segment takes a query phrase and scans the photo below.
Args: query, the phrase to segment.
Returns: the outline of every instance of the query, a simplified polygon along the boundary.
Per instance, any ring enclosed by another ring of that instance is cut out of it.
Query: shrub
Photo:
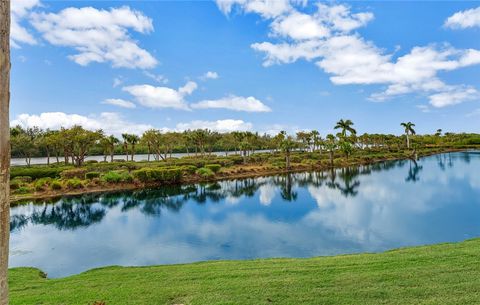
[[[12,179],[21,176],[27,176],[32,177],[30,178],[34,180],[46,177],[55,178],[59,177],[64,168],[60,167],[22,167],[16,166],[11,168],[10,178]]]
[[[95,164],[99,162],[96,160],[88,160],[83,163],[88,164]]]
[[[215,175],[213,171],[211,169],[205,167],[198,169],[195,173],[205,179],[213,177]]]
[[[84,187],[84,185],[83,181],[77,178],[67,179],[66,184],[67,188],[72,189],[79,189]]]
[[[111,171],[106,173],[102,176],[102,180],[108,183],[117,183],[121,181],[122,179],[122,178],[121,174],[115,171]]]
[[[52,179],[53,178],[46,177],[48,178],[42,178],[35,181],[34,186],[34,187],[36,191],[40,191],[45,190],[46,186],[47,188],[50,183],[51,183]]]
[[[26,186],[23,186],[19,187],[16,191],[15,189],[15,193],[20,194],[24,194],[29,193],[31,192],[31,188],[30,188]]]
[[[126,160],[124,159],[113,159],[113,162],[126,162]]]
[[[132,173],[135,178],[142,182],[159,182],[172,183],[179,182],[183,175],[183,169],[180,167],[171,167],[173,168],[166,167],[161,168],[144,168],[136,170]]]
[[[83,179],[85,176],[87,170],[82,168],[76,168],[72,169],[65,170],[61,173],[61,177],[65,179],[69,179],[76,178]]]
[[[53,180],[50,184],[50,188],[53,190],[58,190],[62,189],[62,183],[58,180]]]
[[[110,183],[127,182],[131,182],[133,181],[133,177],[126,171],[111,171],[106,173],[101,177],[104,182]]]
[[[210,169],[213,173],[217,173],[221,168],[222,166],[219,164],[208,164],[204,166],[206,167],[204,168]]]
[[[98,172],[88,172],[85,174],[85,178],[91,180],[94,178],[96,178],[100,177],[100,173]]]
[[[19,182],[28,183],[32,182],[32,178],[29,176],[18,176],[14,178],[14,180],[18,180]]]
[[[10,188],[11,190],[15,190],[19,189],[22,185],[22,182],[19,180],[15,179],[10,181]]]
[[[187,173],[192,174],[196,172],[197,168],[196,166],[192,165],[185,165],[181,167],[182,170]]]

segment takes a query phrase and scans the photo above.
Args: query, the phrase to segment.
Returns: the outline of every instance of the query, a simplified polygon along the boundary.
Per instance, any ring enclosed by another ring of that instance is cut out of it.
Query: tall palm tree
[[[341,134],[344,139],[347,135],[347,132],[349,132],[351,136],[356,134],[356,130],[352,127],[354,124],[351,120],[347,119],[347,120],[342,119],[338,121],[335,126],[334,129],[341,129]]]
[[[405,132],[407,141],[407,148],[410,149],[410,135],[415,135],[416,133],[414,129],[412,128],[416,125],[410,122],[403,123],[399,124],[404,127]]]
[[[7,278],[9,247],[10,221],[9,179],[10,175],[10,139],[9,113],[10,93],[10,0],[2,0],[0,3],[0,157],[0,252],[0,305],[8,305],[8,285]]]
[[[311,150],[315,151],[321,145],[319,145],[321,140],[320,133],[316,130],[312,130],[310,133],[313,145],[313,149]],[[320,151],[321,153],[321,150]]]
[[[128,141],[132,148],[131,149],[131,161],[134,161],[135,149],[136,143],[137,145],[140,139],[137,135],[132,134],[128,136]]]
[[[123,144],[123,149],[126,156],[126,161],[128,161],[129,154],[128,151],[129,137],[130,135],[126,133],[124,133],[122,134]]]

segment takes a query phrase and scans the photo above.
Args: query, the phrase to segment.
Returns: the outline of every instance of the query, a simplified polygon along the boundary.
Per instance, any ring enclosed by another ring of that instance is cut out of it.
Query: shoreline
[[[341,164],[337,164],[332,167],[328,166],[296,164],[292,165],[290,169],[285,169],[281,168],[275,169],[265,169],[263,166],[259,172],[258,164],[248,164],[231,167],[242,171],[238,172],[219,173],[210,179],[203,179],[197,176],[189,176],[185,177],[178,183],[171,184],[159,183],[123,183],[102,185],[74,190],[46,191],[20,195],[10,194],[10,206],[19,205],[28,201],[34,201],[60,198],[64,196],[75,196],[107,192],[126,191],[149,188],[155,188],[170,185],[180,185],[229,180],[244,179],[283,174],[295,173],[311,171],[323,171],[334,170],[351,166],[363,166],[383,162],[405,160],[413,160],[405,154],[401,157],[377,158],[369,160],[348,160],[341,157]],[[421,151],[417,154],[419,158],[446,153],[467,151],[470,149],[462,148],[449,148],[436,151]]]

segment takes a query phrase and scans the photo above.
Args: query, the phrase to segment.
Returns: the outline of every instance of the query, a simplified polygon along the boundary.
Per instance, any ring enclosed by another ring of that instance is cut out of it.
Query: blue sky
[[[89,128],[103,128],[107,133],[142,132],[149,128],[176,130],[191,128],[208,128],[225,131],[238,129],[274,133],[284,129],[292,133],[298,130],[318,129],[324,136],[340,118],[352,119],[358,132],[401,133],[400,121],[413,121],[419,133],[432,133],[438,128],[455,132],[480,132],[480,4],[476,2],[360,2],[308,2],[281,0],[177,1],[73,1],[13,0],[11,110],[12,124],[53,128],[79,123]]]

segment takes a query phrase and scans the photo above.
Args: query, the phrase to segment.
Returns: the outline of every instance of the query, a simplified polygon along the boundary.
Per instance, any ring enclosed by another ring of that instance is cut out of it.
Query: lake
[[[169,187],[128,192],[99,194],[64,198],[50,203],[31,203],[11,208],[11,232],[10,267],[31,266],[40,268],[51,277],[62,277],[97,267],[112,265],[128,266],[185,263],[208,260],[283,257],[306,257],[363,252],[377,252],[399,247],[458,241],[480,236],[480,152],[475,152],[444,154],[423,158],[416,163],[412,161],[397,161],[325,172],[302,173],[204,184]]]

